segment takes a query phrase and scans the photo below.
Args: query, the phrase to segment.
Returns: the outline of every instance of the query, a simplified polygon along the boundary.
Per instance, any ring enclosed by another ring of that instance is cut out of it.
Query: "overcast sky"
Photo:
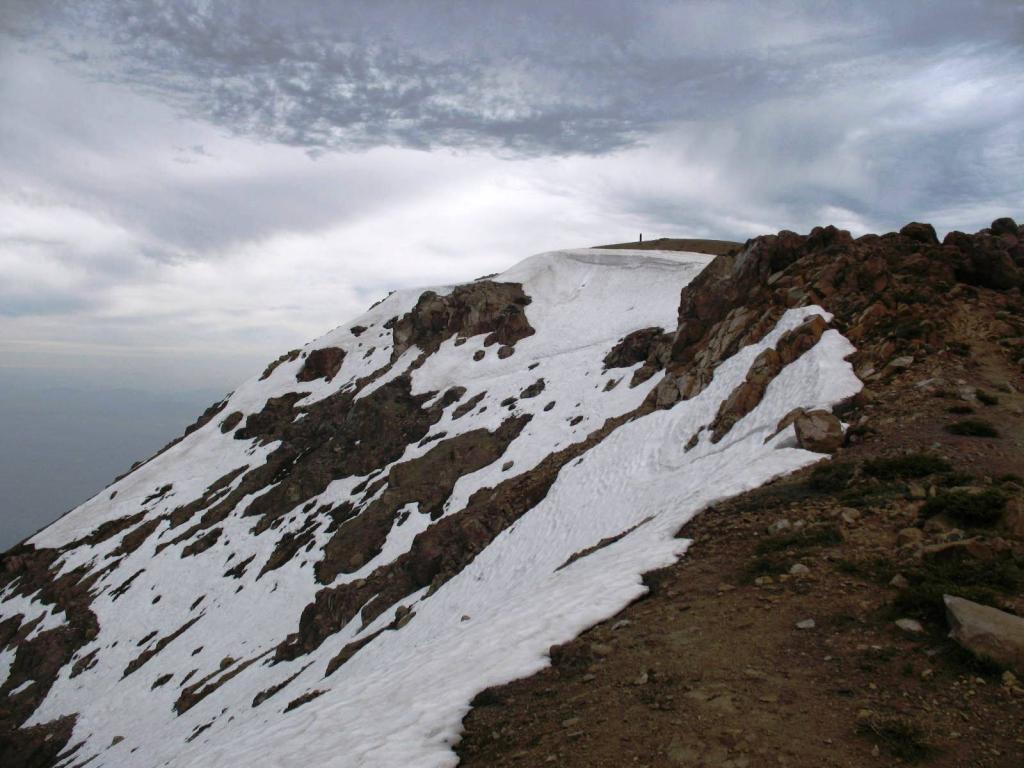
[[[551,2],[115,2],[0,1],[0,366],[107,372],[144,387],[232,385],[275,355],[351,317],[393,287],[472,278],[544,249],[671,234],[739,239],[765,232],[833,222],[858,231],[895,228],[911,218],[930,219],[940,228],[975,228],[1024,208],[1024,15],[1021,2]]]
[[[1024,213],[1024,9],[1021,2],[950,0],[946,2],[671,2],[533,1],[197,2],[0,0],[0,374],[99,387],[122,386],[153,392],[231,388],[279,354],[356,315],[391,288],[463,280],[502,269],[536,251],[663,235],[738,238],[834,222],[857,233],[894,229],[911,219],[930,220],[940,229],[978,229],[1000,215]]]

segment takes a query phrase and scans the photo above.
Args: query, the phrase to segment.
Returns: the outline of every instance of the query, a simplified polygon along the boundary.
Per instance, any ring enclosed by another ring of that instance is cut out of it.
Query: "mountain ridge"
[[[685,549],[674,531],[705,504],[815,461],[817,455],[799,447],[794,422],[847,400],[921,337],[889,339],[885,324],[919,319],[897,295],[915,281],[915,291],[968,281],[1016,289],[1020,282],[1017,234],[948,235],[944,246],[917,225],[897,235],[856,239],[832,227],[749,240],[741,251],[717,257],[622,251],[571,251],[532,257],[495,279],[449,289],[401,292],[295,354],[288,353],[207,413],[192,431],[89,503],[5,555],[0,638],[10,673],[4,683],[11,764],[52,764],[67,743],[66,765],[100,755],[101,764],[140,765],[133,748],[178,764],[215,764],[227,738],[245,738],[248,760],[268,759],[256,728],[314,759],[345,765],[403,764],[448,765],[468,700],[495,676],[509,680],[540,668],[548,644],[564,641],[644,593],[635,574],[674,562]],[[418,719],[398,730],[379,729],[397,713],[386,692],[400,684],[368,666],[368,657],[401,661],[404,675],[426,675],[449,699],[411,702]],[[126,700],[148,701],[144,736],[118,733],[118,716],[82,698],[81,674]],[[138,610],[146,581],[153,591],[172,581],[180,606],[145,610],[145,633],[105,636],[124,596]],[[462,653],[480,666],[441,684],[453,667],[408,655],[442,637],[463,638]],[[221,581],[238,587],[202,605],[209,590],[191,572],[219,553],[229,555]],[[307,743],[310,711],[352,723],[352,732]],[[359,713],[332,691],[337,671],[361,693]],[[116,687],[153,664],[165,669],[149,689]],[[273,627],[239,627],[239,617],[280,615]],[[529,562],[544,572],[533,581],[504,573]],[[572,613],[553,627],[535,601]],[[525,552],[508,543],[516,534],[542,548]],[[257,710],[287,687],[272,717]],[[180,637],[206,639],[191,657]],[[168,564],[162,579],[144,575],[154,562]],[[138,645],[140,654],[115,650],[118,639]],[[526,634],[504,625],[518,611]],[[714,482],[700,488],[693,465]],[[477,631],[473,616],[488,616],[489,626]],[[489,641],[503,657],[478,653]]]

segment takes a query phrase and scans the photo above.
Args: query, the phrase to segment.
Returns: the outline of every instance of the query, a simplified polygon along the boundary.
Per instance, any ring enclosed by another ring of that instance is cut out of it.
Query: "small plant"
[[[911,763],[918,762],[931,754],[934,748],[928,744],[923,729],[907,717],[875,715],[859,724],[857,729],[859,733],[877,738],[890,754],[899,759]]]
[[[860,577],[883,584],[888,583],[897,572],[895,564],[886,558],[882,557],[868,557],[870,558],[853,560],[845,558],[840,558],[835,561],[836,570],[847,575]]]
[[[974,408],[968,405],[955,405],[946,409],[948,413],[956,415],[967,415],[975,413]]]
[[[921,516],[928,517],[943,514],[961,524],[971,526],[988,526],[998,522],[1007,503],[1007,496],[999,489],[989,488],[978,492],[973,492],[966,490],[953,490],[942,493],[928,500],[921,509]]]
[[[859,484],[840,493],[837,498],[843,505],[861,509],[888,505],[894,498],[901,498],[905,492],[904,484],[897,482],[880,482],[873,484]]]
[[[918,478],[933,474],[948,472],[952,467],[944,458],[924,453],[918,453],[898,457],[869,460],[864,463],[863,471],[867,475],[884,480],[890,480],[902,478]]]
[[[911,616],[943,626],[945,619],[945,606],[942,595],[951,594],[979,603],[998,607],[999,595],[1015,593],[1024,581],[1024,574],[1011,557],[1005,556],[984,563],[967,557],[952,558],[936,561],[925,561],[921,568],[908,574],[910,585],[902,589],[895,598],[893,605],[894,615]]]
[[[979,389],[975,391],[977,399],[983,404],[987,406],[991,406],[999,404],[999,397]]]
[[[956,435],[976,437],[993,438],[999,437],[999,432],[993,425],[988,422],[978,419],[960,421],[946,426],[946,431],[952,434]]]
[[[845,488],[854,475],[855,465],[851,463],[844,463],[831,462],[814,467],[807,485],[813,490],[825,493],[839,491]]]
[[[995,482],[1002,484],[1014,484],[1024,486],[1024,478],[1014,473],[1006,473],[995,478]]]
[[[759,556],[792,548],[803,549],[818,546],[833,546],[843,543],[842,533],[835,524],[823,524],[806,527],[802,530],[791,533],[777,534],[766,538],[757,544],[756,552]]]
[[[939,485],[946,487],[951,487],[969,485],[975,482],[976,478],[969,473],[963,472],[950,472],[939,478]]]

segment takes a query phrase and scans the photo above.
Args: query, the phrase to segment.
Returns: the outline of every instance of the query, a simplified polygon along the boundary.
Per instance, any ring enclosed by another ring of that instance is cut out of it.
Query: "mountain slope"
[[[804,239],[784,232],[713,260],[700,254],[588,250],[534,256],[500,276],[450,288],[395,293],[357,320],[280,359],[207,413],[184,438],[4,557],[0,590],[0,670],[5,764],[194,765],[452,765],[462,718],[477,691],[541,669],[550,646],[568,640],[645,592],[640,574],[672,563],[688,546],[674,532],[704,506],[820,459],[805,447],[834,447],[838,422],[814,411],[847,400],[862,388],[849,358],[869,380],[899,345],[884,346],[879,329],[906,303],[892,299],[934,245],[909,236],[852,249],[849,235],[827,227]],[[953,247],[936,263],[949,278],[989,252]],[[838,324],[861,348],[856,352],[817,301],[842,314]]]

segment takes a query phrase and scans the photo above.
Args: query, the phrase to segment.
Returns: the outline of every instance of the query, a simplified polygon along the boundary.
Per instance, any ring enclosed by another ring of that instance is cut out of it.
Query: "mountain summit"
[[[943,343],[942,307],[958,284],[1005,292],[1020,286],[1023,255],[1016,224],[1001,219],[977,235],[951,234],[941,245],[928,225],[909,225],[899,234],[858,238],[831,227],[762,237],[720,255],[626,248],[561,251],[531,257],[502,274],[455,286],[393,293],[362,316],[277,360],[207,412],[180,439],[3,557],[0,584],[0,754],[5,765],[200,766],[452,766],[463,719],[476,693],[546,666],[549,651],[643,595],[642,574],[677,561],[691,543],[675,533],[706,506],[818,461],[844,443],[843,413],[867,382],[881,382]]]

